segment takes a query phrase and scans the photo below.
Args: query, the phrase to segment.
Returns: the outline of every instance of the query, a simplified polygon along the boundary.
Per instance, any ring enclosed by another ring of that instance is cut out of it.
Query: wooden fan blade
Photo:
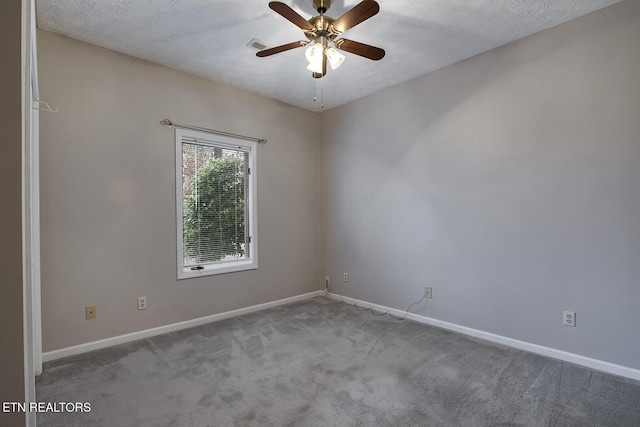
[[[385,51],[383,49],[362,43],[354,41],[347,39],[337,39],[334,43],[337,48],[344,51],[348,52],[370,59],[374,60],[378,60],[382,59],[385,55]]]
[[[364,0],[335,20],[332,24],[333,29],[340,33],[342,33],[377,14],[380,8],[377,2],[373,0]]]
[[[286,4],[281,2],[275,1],[269,2],[269,7],[276,12],[303,30],[311,30],[315,27],[311,24]]]
[[[306,41],[297,41],[286,44],[266,49],[263,50],[256,53],[256,56],[260,57],[264,57],[272,55],[289,50],[297,48],[304,46],[309,43]]]

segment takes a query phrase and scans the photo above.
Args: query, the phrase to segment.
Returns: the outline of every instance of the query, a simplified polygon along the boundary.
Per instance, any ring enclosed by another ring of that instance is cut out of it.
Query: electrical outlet
[[[327,275],[325,277],[325,290],[328,290],[329,289],[330,277],[331,276]]]
[[[564,318],[563,316],[564,326],[576,327],[576,312],[564,311]]]
[[[424,294],[425,298],[430,299],[432,299],[432,287],[425,287],[424,290]]]
[[[138,310],[143,310],[147,308],[147,303],[146,296],[144,297],[138,297],[137,302]]]
[[[97,315],[96,312],[96,305],[90,305],[85,307],[85,315],[87,320],[91,319],[95,319]]]

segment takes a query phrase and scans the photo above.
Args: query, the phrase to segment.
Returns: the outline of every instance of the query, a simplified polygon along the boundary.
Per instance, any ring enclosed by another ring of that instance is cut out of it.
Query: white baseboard
[[[640,381],[640,370],[611,363],[563,351],[506,337],[483,331],[411,313],[405,317],[418,323],[426,324],[504,345],[537,354],[572,363],[608,373]],[[340,301],[340,297],[346,302],[350,304],[355,303],[362,307],[369,307],[378,312],[388,312],[397,317],[402,317],[406,311],[391,308],[348,297],[337,295],[339,294],[328,293],[326,297]]]
[[[242,315],[259,311],[270,308],[325,295],[324,291],[315,291],[309,293],[252,306],[181,322],[136,332],[91,342],[48,352],[42,354],[42,361],[46,362],[66,357],[80,354],[113,346],[155,336],[198,326]]]
[[[322,291],[315,291],[309,293],[204,317],[100,340],[48,352],[42,354],[42,361],[46,362],[138,340],[202,325],[282,305],[305,300],[318,296],[324,296],[336,300],[341,300],[339,295]],[[611,363],[551,348],[514,339],[412,313],[408,313],[406,318],[419,323],[430,325],[526,351],[572,363],[608,373],[640,381],[640,370]],[[388,311],[395,316],[400,317],[404,315],[404,311],[343,296],[343,300],[351,304],[355,303],[363,307],[370,307],[377,311],[383,312]]]

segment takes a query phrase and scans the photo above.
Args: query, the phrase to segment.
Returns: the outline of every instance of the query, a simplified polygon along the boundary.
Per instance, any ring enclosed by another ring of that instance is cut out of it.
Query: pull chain
[[[317,101],[316,90],[317,82],[316,80],[318,79],[313,79],[313,102],[316,103]]]

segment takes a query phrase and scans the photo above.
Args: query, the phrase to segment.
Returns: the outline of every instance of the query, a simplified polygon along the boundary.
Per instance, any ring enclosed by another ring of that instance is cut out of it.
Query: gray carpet
[[[38,426],[578,426],[640,426],[640,383],[427,326],[375,316],[324,298],[314,299],[44,364],[44,372],[37,380],[37,399],[46,402],[91,402],[91,412],[82,414],[50,413],[38,414]]]

